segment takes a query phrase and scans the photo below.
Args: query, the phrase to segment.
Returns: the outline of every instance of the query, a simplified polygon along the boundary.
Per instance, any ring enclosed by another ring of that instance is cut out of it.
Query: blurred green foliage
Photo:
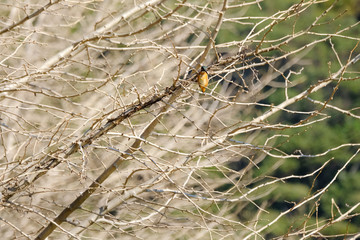
[[[260,216],[260,226],[268,223],[283,211],[293,206],[290,202],[299,203],[306,197],[325,187],[333,178],[337,172],[356,151],[358,147],[347,146],[331,151],[324,156],[281,159],[267,157],[261,164],[260,169],[253,172],[253,177],[266,176],[281,177],[293,175],[305,175],[319,168],[328,160],[332,159],[319,175],[304,179],[299,179],[276,185],[276,189],[266,197],[273,207],[270,213]],[[360,137],[360,120],[330,108],[324,108],[321,113],[330,117],[325,120],[311,125],[298,128],[290,128],[282,130],[272,130],[262,139],[278,134],[284,136],[276,138],[273,146],[289,154],[295,153],[299,154],[299,149],[303,155],[314,155],[323,153],[337,146],[348,143],[359,143]],[[311,48],[304,58],[307,62],[300,75],[292,75],[291,81],[295,82],[301,78],[302,83],[288,90],[289,98],[305,90],[309,86],[321,80],[326,79],[348,61],[349,55],[356,45],[356,40],[333,36],[329,40],[322,42]],[[321,197],[318,203],[318,220],[328,221],[339,216],[339,214],[331,215],[336,202],[343,213],[360,201],[360,159],[355,157],[328,190]],[[360,15],[360,1],[343,0],[336,2],[325,16],[318,21],[318,25],[312,28],[309,33],[284,46],[282,50],[290,51],[323,38],[322,33],[335,33],[346,26],[350,26],[356,23]],[[276,40],[285,37],[290,37],[293,31],[299,31],[308,29],[315,19],[331,6],[334,1],[330,1],[311,6],[298,16],[278,24],[266,35],[266,40]],[[360,87],[359,80],[341,82],[338,90],[329,104],[359,115],[360,94]],[[300,227],[304,224],[312,224],[316,223],[315,214],[311,214],[309,219],[304,219],[304,215],[310,213],[315,203],[311,202],[306,211],[296,211],[284,217],[268,230],[268,237],[286,234],[291,228]],[[300,1],[294,0],[274,0],[261,2],[262,11],[255,5],[248,7],[247,16],[268,16],[288,8]],[[225,23],[217,39],[217,43],[244,39],[255,24],[243,24],[251,20],[242,19],[238,29],[232,24]],[[323,230],[323,234],[339,234],[354,233],[360,229],[360,218],[356,217],[348,221],[344,221]],[[269,122],[292,125],[307,118],[309,114],[302,115],[283,112],[272,117]],[[322,109],[322,105],[304,99],[292,105],[288,109],[299,111],[317,111]],[[324,102],[329,99],[337,82],[333,82],[327,87],[309,96],[312,99]],[[285,100],[285,89],[277,89],[275,93],[262,102],[277,105]],[[339,33],[344,36],[356,37],[360,35],[359,26]],[[356,77],[359,70],[353,66],[347,70],[352,72],[343,77]],[[325,117],[319,114],[308,121],[312,121]],[[260,24],[255,28],[260,29],[270,22]],[[275,43],[264,43],[262,47],[268,47]],[[279,161],[283,162],[278,168],[273,167]],[[267,55],[274,57],[277,53],[272,51]],[[299,71],[300,67],[294,66],[292,71]],[[359,53],[358,46],[352,56]],[[279,76],[278,82],[284,82],[283,78]],[[254,43],[250,48],[257,47]],[[278,151],[271,152],[281,155]]]

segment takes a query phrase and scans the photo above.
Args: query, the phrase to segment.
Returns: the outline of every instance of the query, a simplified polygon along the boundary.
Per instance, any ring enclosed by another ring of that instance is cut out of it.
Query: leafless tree
[[[301,226],[274,237],[293,239],[305,239],[322,236],[322,230],[359,215],[359,202],[344,212],[334,200],[331,219],[317,218],[318,201],[347,166],[358,156],[360,143],[347,142],[316,153],[287,152],[274,145],[277,140],[291,141],[292,136],[281,134],[281,130],[291,129],[303,131],[328,119],[332,115],[327,109],[356,119],[360,118],[353,110],[359,107],[352,105],[349,111],[331,103],[342,82],[358,80],[359,37],[346,34],[360,24],[331,27],[325,32],[317,30],[320,25],[332,26],[337,18],[328,19],[333,3],[308,24],[302,24],[309,11],[327,0],[301,0],[269,15],[264,15],[262,5],[269,0],[230,1],[142,0],[127,1],[75,0],[39,0],[17,1],[3,0],[1,4],[0,107],[1,202],[0,221],[2,239],[57,239],[65,238],[84,239],[171,239],[264,239],[281,220],[301,209],[307,209]],[[309,193],[276,216],[269,216],[271,202],[264,199],[280,184],[307,179],[315,181],[330,161],[326,161],[313,171],[300,175],[289,175],[279,178],[269,176],[266,172],[258,176],[253,175],[269,157],[279,160],[271,169],[276,169],[289,159],[319,158],[339,149],[350,147],[356,149],[351,157],[334,173],[326,186]],[[325,78],[305,81],[304,69],[312,67],[306,55],[322,43],[329,43],[337,61]],[[201,66],[206,66],[210,82],[204,94],[197,85],[197,76]],[[352,50],[340,53],[333,41],[336,37],[352,43]],[[220,37],[231,36],[231,32],[243,28],[247,30],[243,38],[218,41]],[[297,116],[300,121],[290,124],[279,122],[278,114]],[[279,105],[262,101],[280,92],[283,99]],[[320,101],[310,97],[319,90],[328,92]],[[272,36],[273,30],[292,25],[280,36]],[[297,108],[299,103],[312,103],[305,110]],[[242,168],[231,168],[230,163],[242,163]],[[352,233],[346,236],[355,239],[360,236]],[[250,15],[255,8],[259,16]],[[310,217],[317,219],[316,223],[309,221]]]

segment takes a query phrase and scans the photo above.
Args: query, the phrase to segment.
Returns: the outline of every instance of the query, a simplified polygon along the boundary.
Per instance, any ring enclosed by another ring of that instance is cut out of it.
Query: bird
[[[202,66],[200,71],[198,75],[198,82],[200,89],[201,87],[202,92],[205,92],[206,88],[208,85],[209,80],[208,79],[208,74],[206,70],[206,67],[204,66]]]

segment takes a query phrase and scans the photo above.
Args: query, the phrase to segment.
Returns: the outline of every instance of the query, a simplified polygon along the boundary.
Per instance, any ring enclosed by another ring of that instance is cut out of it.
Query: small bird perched
[[[208,79],[208,74],[206,70],[206,67],[202,66],[200,71],[198,75],[198,82],[200,89],[201,87],[202,92],[205,92],[206,88],[208,85],[209,80]]]

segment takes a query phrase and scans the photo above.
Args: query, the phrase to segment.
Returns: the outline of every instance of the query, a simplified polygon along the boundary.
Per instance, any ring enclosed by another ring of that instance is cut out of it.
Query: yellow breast
[[[198,78],[198,82],[200,89],[201,87],[202,92],[205,92],[205,90],[208,85],[208,74],[205,72],[203,71],[199,73]]]

